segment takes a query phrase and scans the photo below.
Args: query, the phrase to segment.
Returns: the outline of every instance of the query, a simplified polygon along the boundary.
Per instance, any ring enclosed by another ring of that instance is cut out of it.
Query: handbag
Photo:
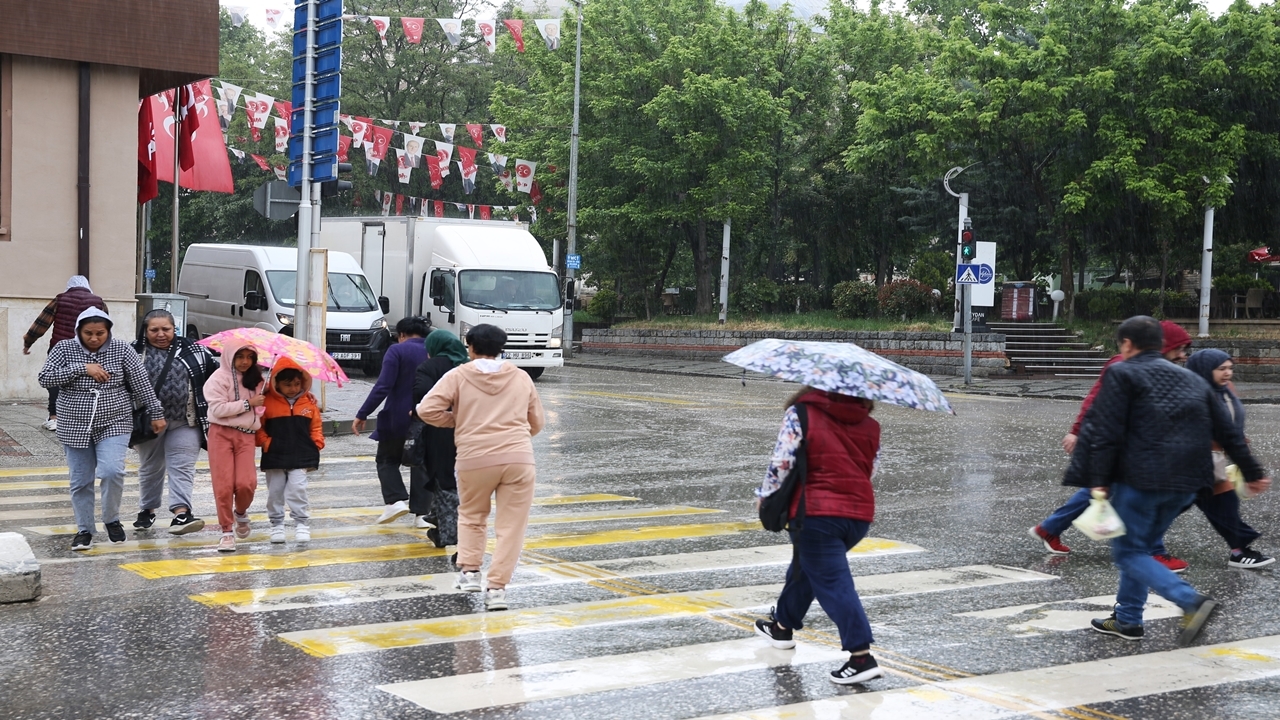
[[[799,488],[800,497],[795,518],[789,520],[795,530],[802,529],[805,513],[804,488],[807,471],[807,443],[808,439],[807,420],[807,409],[802,403],[795,406],[801,430],[802,440],[795,453],[795,465],[787,476],[778,490],[762,499],[759,508],[759,518],[765,530],[777,532],[787,529],[792,499]]]
[[[139,408],[135,408],[132,413],[132,427],[128,447],[132,448],[139,444],[155,439],[159,435],[152,430],[148,409],[144,406]],[[159,383],[167,376],[179,349],[175,347],[170,352],[162,371],[153,383],[153,392],[158,392]]]
[[[401,459],[401,465],[408,467],[424,467],[426,463],[426,451],[425,424],[415,420],[411,426]]]

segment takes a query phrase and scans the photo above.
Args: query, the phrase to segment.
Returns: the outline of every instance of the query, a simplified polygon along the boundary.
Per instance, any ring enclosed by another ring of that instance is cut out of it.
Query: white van
[[[195,339],[236,327],[256,327],[291,335],[293,322],[297,258],[296,248],[222,244],[193,244],[187,250],[180,272],[178,291],[189,299],[185,336]],[[347,253],[330,251],[329,256],[326,350],[343,365],[361,368],[366,374],[375,375],[380,371],[382,358],[391,341],[385,316],[388,299],[376,297],[358,263]]]

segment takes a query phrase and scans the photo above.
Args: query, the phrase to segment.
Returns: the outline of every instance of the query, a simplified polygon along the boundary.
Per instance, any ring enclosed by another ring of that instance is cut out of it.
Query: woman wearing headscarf
[[[60,421],[56,430],[58,440],[64,445],[69,468],[69,485],[78,531],[72,542],[72,551],[90,550],[94,531],[94,477],[101,478],[102,519],[111,543],[125,543],[126,535],[118,517],[123,487],[125,455],[133,428],[133,409],[135,404],[147,409],[153,431],[160,434],[165,428],[163,409],[153,390],[142,361],[127,342],[111,337],[112,320],[104,311],[92,306],[79,314],[75,326],[75,337],[61,341],[54,346],[39,376],[40,385],[59,390],[56,408]]]
[[[208,432],[207,405],[203,392],[205,382],[219,366],[207,348],[177,335],[174,316],[168,310],[156,309],[146,314],[134,349],[141,357],[164,410],[166,430],[156,438],[136,445],[140,460],[139,477],[140,491],[138,516],[133,525],[137,530],[149,530],[155,522],[167,472],[169,492],[168,510],[174,515],[169,527],[169,534],[179,535],[200,531],[206,523],[193,514],[191,499],[193,489],[195,464]]]
[[[1221,446],[1214,442],[1213,450],[1215,478],[1217,482],[1211,489],[1197,497],[1196,503],[1215,530],[1224,538],[1230,549],[1228,566],[1253,570],[1274,563],[1276,558],[1267,556],[1249,547],[1262,534],[1244,522],[1240,515],[1240,501],[1232,483],[1227,479],[1226,468],[1229,462]],[[1219,349],[1207,348],[1196,351],[1186,362],[1186,368],[1206,379],[1225,405],[1240,432],[1244,433],[1245,413],[1243,405],[1235,394],[1232,387],[1233,363],[1229,354]]]
[[[433,516],[436,527],[428,530],[427,535],[438,548],[457,544],[457,511],[459,502],[455,469],[456,451],[453,428],[424,425],[420,428],[420,440],[425,443],[426,469],[429,485],[435,492],[433,503]],[[416,406],[446,373],[469,360],[466,348],[456,335],[446,330],[436,329],[429,334],[424,343],[429,357],[417,367],[413,388],[414,413],[416,418]]]
[[[91,307],[95,307],[107,314],[108,310],[103,299],[92,292],[87,278],[81,275],[75,275],[68,280],[65,291],[49,302],[24,336],[23,341],[23,354],[30,354],[31,347],[42,335],[52,327],[50,350],[60,341],[72,338],[75,334],[76,321],[82,312]],[[49,388],[48,419],[43,426],[48,430],[56,430],[57,420],[56,407],[58,388]]]
[[[256,348],[233,337],[223,344],[221,365],[205,383],[204,392],[208,405],[209,430],[207,443],[213,492],[222,536],[217,546],[218,552],[235,552],[237,539],[246,540],[251,533],[248,512],[257,487],[257,469],[255,465],[256,432],[260,426],[259,416],[265,405],[264,387],[265,383]]]

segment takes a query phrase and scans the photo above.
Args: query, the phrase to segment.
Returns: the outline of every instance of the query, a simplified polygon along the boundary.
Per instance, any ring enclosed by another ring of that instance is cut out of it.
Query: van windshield
[[[363,275],[330,272],[328,276],[328,286],[329,292],[327,309],[331,311],[348,312],[366,312],[379,309],[376,298],[367,281]],[[292,307],[295,301],[296,271],[267,271],[267,280],[273,294],[279,304]]]
[[[553,273],[543,272],[496,270],[464,270],[459,275],[459,293],[461,303],[469,307],[484,309],[523,310],[553,310],[559,308],[561,303],[557,278]]]

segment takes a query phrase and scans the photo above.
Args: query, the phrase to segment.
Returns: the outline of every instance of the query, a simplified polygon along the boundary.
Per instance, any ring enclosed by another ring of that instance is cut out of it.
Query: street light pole
[[[567,248],[566,255],[576,255],[577,209],[577,194],[579,151],[580,83],[581,67],[582,33],[583,22],[582,18],[583,6],[582,0],[577,0],[577,21],[574,78],[574,90],[567,206]],[[564,358],[571,358],[573,351],[573,309],[570,303],[565,303],[562,342]],[[569,283],[573,282],[575,271],[572,267],[566,267],[566,277]],[[557,262],[558,258],[553,258],[553,262]]]
[[[294,298],[294,337],[306,341],[310,332],[310,277],[313,212],[319,212],[312,192],[311,169],[314,80],[316,38],[315,29],[316,11],[315,2],[307,2],[304,108],[300,188],[300,198],[297,216],[297,255]]]

